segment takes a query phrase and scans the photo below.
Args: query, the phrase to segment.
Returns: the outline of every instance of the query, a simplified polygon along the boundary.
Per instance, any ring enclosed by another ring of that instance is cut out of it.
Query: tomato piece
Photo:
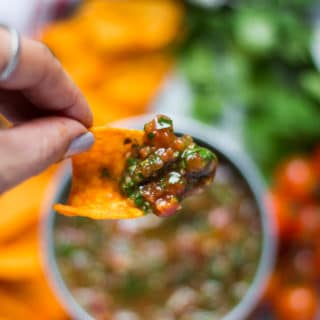
[[[311,161],[303,157],[295,157],[283,164],[279,169],[276,174],[276,183],[279,189],[284,193],[293,198],[301,200],[307,200],[311,198],[316,187],[317,180],[315,171]]]
[[[299,207],[296,203],[286,197],[277,190],[273,190],[267,195],[266,200],[266,204],[269,214],[273,215],[275,219],[276,224],[279,237],[289,239],[296,237],[300,230],[298,216]]]
[[[275,304],[275,310],[277,317],[277,319],[282,320],[311,320],[315,318],[317,311],[317,301],[318,299],[316,290],[312,286],[302,285],[300,286],[287,287],[282,289],[278,292],[278,298]]]
[[[168,195],[163,198],[161,198],[157,199],[155,203],[156,209],[156,215],[160,217],[167,217],[172,215],[181,207],[177,198],[171,195]]]

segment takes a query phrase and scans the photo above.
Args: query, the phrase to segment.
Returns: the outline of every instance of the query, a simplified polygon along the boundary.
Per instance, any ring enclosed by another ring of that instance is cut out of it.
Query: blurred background
[[[268,186],[265,199],[269,214],[274,216],[277,223],[279,250],[275,269],[263,298],[251,319],[273,319],[308,320],[315,319],[320,302],[319,285],[320,271],[320,144],[320,9],[318,1],[304,0],[191,0],[187,1],[163,0],[89,0],[85,1],[47,0],[1,0],[0,5],[0,22],[8,23],[27,35],[42,40],[49,46],[84,93],[93,111],[95,125],[103,125],[109,122],[148,112],[167,112],[189,116],[226,133],[255,161]],[[42,174],[22,184],[0,197],[0,319],[68,319],[49,287],[43,272],[38,234],[40,215],[58,166],[54,166]],[[1,126],[7,126],[6,120],[1,120]]]

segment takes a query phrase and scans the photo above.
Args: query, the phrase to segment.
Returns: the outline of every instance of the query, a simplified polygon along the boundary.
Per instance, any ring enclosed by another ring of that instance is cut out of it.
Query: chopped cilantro
[[[140,190],[137,191],[131,194],[130,198],[132,199],[137,207],[139,207],[144,210],[145,214],[146,212],[147,214],[150,209],[150,205],[144,198],[140,191]]]
[[[172,124],[172,120],[163,116],[162,116],[157,119],[158,130],[159,129],[172,128],[173,122]]]
[[[180,152],[179,151],[175,151],[174,154],[175,157],[178,158],[180,154]]]
[[[182,154],[182,159],[186,160],[187,159],[191,157],[195,156],[196,152],[196,148],[195,147],[192,147],[185,149],[183,153]]]
[[[165,190],[167,186],[166,180],[164,179],[160,179],[159,183],[159,187],[160,185],[161,190]]]
[[[172,120],[165,117],[160,117],[158,120],[159,123],[162,124],[167,124],[172,125]]]
[[[135,184],[131,177],[127,176],[126,176],[122,179],[121,183],[121,187],[123,191],[124,191],[127,196],[129,196],[133,193],[135,185]]]
[[[138,193],[134,195],[133,198],[134,201],[136,205],[140,207],[144,204],[144,200],[141,194],[139,193]]]
[[[206,160],[210,160],[214,159],[214,154],[208,149],[199,147],[198,152],[202,159]]]
[[[187,159],[197,156],[195,155],[200,155],[200,157],[204,160],[211,160],[215,158],[214,154],[208,149],[198,146],[193,146],[189,148],[188,148],[183,152],[182,157],[183,159]]]
[[[137,160],[135,158],[131,157],[130,156],[127,160],[127,164],[128,166],[132,166],[136,164]]]
[[[130,155],[127,159],[127,163],[120,184],[120,188],[124,195],[130,198],[135,205],[147,214],[152,212],[159,216],[166,216],[174,214],[179,208],[179,201],[183,199],[194,187],[198,188],[208,182],[212,181],[216,165],[215,158],[211,151],[196,145],[193,141],[191,137],[180,138],[170,132],[173,128],[171,119],[165,116],[159,115],[148,123],[145,127],[144,143],[135,150],[133,142]],[[157,139],[152,142],[151,141],[156,135]],[[212,161],[212,166],[207,165]]]

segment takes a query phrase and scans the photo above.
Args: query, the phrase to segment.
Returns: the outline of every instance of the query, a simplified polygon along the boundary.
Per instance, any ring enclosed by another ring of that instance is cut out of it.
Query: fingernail
[[[70,145],[63,158],[68,158],[72,156],[88,150],[93,144],[94,142],[94,135],[90,132],[88,132],[78,137],[72,141]]]

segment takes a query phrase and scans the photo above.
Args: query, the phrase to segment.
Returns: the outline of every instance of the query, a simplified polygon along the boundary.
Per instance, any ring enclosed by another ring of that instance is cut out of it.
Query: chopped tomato
[[[172,120],[168,117],[164,115],[158,115],[153,119],[144,125],[144,144],[132,146],[127,155],[126,165],[120,180],[120,188],[123,195],[131,199],[137,207],[141,208],[146,213],[153,213],[162,217],[173,215],[176,211],[180,209],[180,202],[186,197],[203,189],[208,185],[212,183],[218,162],[216,157],[212,151],[195,143],[191,136],[185,136],[179,137],[175,135]]]

